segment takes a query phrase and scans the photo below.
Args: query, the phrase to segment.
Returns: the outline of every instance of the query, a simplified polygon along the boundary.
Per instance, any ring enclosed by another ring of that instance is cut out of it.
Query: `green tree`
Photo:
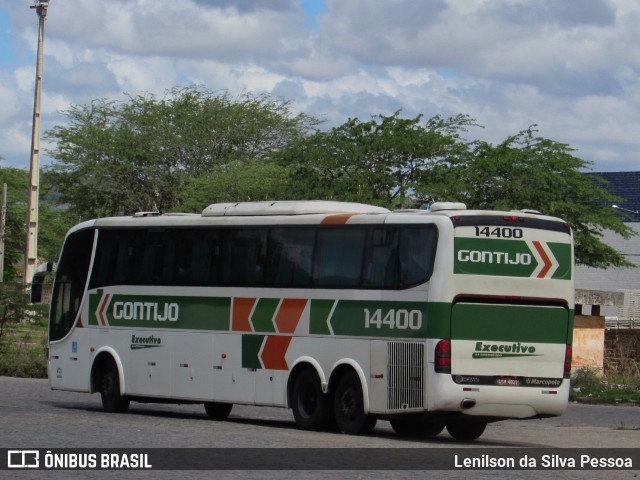
[[[8,167],[2,167],[0,170],[0,188],[3,184],[7,184],[7,202],[5,232],[4,282],[9,282],[14,281],[19,272],[19,265],[23,258],[26,233],[24,227],[26,219],[27,210],[26,206],[27,196],[28,172],[20,169]]]
[[[26,237],[25,223],[27,217],[28,171],[11,167],[0,167],[0,185],[7,183],[7,204],[5,234],[5,247],[4,278],[5,282],[14,282],[20,274],[24,253]],[[38,257],[41,262],[56,261],[66,232],[76,222],[76,218],[67,209],[57,206],[49,194],[47,186],[47,174],[43,172],[41,176],[41,185],[39,202]]]
[[[54,160],[51,170],[52,181],[74,211],[85,218],[152,210],[180,210],[192,190],[193,179],[210,173],[262,161],[272,152],[282,148],[291,141],[307,134],[318,122],[305,114],[293,115],[288,102],[249,94],[233,97],[226,93],[215,94],[205,89],[193,86],[171,89],[161,98],[151,95],[131,96],[127,102],[96,100],[89,105],[73,106],[66,112],[69,124],[53,128],[45,136],[57,143],[50,153]]]
[[[535,127],[524,130],[495,146],[484,141],[466,142],[461,135],[470,126],[477,126],[474,120],[462,114],[445,119],[437,115],[423,123],[422,116],[403,120],[398,112],[391,116],[378,116],[367,122],[351,119],[341,126],[293,142],[274,157],[291,172],[290,191],[297,198],[319,198],[365,202],[393,208],[415,207],[437,201],[462,201],[470,208],[499,210],[532,209],[565,219],[572,226],[575,237],[575,254],[577,263],[599,267],[630,265],[625,258],[601,241],[603,230],[608,229],[627,237],[633,233],[614,213],[610,206],[617,201],[595,177],[583,173],[592,164],[575,156],[568,145],[536,136]]]
[[[296,199],[289,187],[290,176],[288,168],[269,160],[259,161],[254,160],[244,162],[238,161],[223,165],[215,166],[201,175],[188,178],[184,192],[184,202],[182,206],[183,210],[198,212],[211,203],[227,202]]]
[[[575,256],[578,263],[596,267],[621,266],[631,266],[629,262],[612,248],[600,241],[604,230],[611,230],[627,238],[633,234],[632,230],[624,224],[610,206],[620,199],[607,192],[602,179],[584,173],[592,164],[574,155],[575,150],[566,144],[537,136],[533,125],[495,146],[481,141],[475,142],[465,155],[454,156],[436,168],[433,173],[434,184],[424,184],[420,190],[424,197],[430,197],[434,200],[453,200],[465,202],[469,208],[505,210],[520,209],[532,209],[565,219],[572,227],[575,239]]]
[[[339,127],[291,142],[284,150],[274,156],[279,163],[288,167],[291,174],[290,188],[292,193],[299,198],[335,199],[377,204],[393,208],[415,207],[418,200],[415,193],[420,186],[429,182],[430,172],[447,158],[458,155],[467,148],[459,135],[476,122],[463,114],[445,119],[439,116],[432,117],[423,124],[421,115],[408,119],[401,118],[399,112],[389,116],[377,115],[367,122],[352,118]]]

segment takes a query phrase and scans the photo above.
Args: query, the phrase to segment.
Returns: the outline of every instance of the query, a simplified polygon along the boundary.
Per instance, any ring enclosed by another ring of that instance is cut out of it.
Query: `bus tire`
[[[210,419],[215,420],[222,420],[226,419],[229,415],[233,407],[233,403],[209,402],[205,402],[204,406],[206,413]]]
[[[130,400],[121,394],[118,368],[114,359],[110,356],[102,364],[100,379],[100,391],[103,408],[106,412],[115,413],[124,413],[129,409]]]
[[[448,432],[454,439],[464,441],[470,441],[478,439],[483,433],[487,425],[486,421],[469,420],[467,421],[455,421],[447,422],[446,427]]]
[[[339,381],[335,392],[334,405],[335,419],[338,427],[343,433],[353,435],[365,435],[371,432],[376,424],[377,418],[371,415],[365,414],[364,408],[362,387],[358,376],[355,371],[349,370]]]
[[[391,427],[398,435],[416,437],[435,437],[443,431],[445,427],[445,422],[441,420],[431,418],[427,416],[413,417],[390,420]]]
[[[297,426],[304,430],[320,430],[328,427],[332,416],[331,403],[329,397],[323,393],[320,380],[315,370],[311,367],[305,367],[295,378],[292,391],[292,408],[295,421]]]

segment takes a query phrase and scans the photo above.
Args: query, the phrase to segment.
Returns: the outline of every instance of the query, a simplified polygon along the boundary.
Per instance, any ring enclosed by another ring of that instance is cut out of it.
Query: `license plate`
[[[503,386],[520,386],[521,384],[520,380],[517,378],[506,378],[502,377],[504,378],[497,378],[496,381],[496,385]]]

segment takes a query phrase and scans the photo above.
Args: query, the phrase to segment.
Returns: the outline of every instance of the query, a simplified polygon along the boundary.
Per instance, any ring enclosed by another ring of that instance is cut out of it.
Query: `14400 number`
[[[422,325],[422,312],[419,310],[395,309],[391,309],[384,312],[382,309],[375,309],[372,314],[369,309],[364,309],[365,317],[365,328],[381,328],[385,327],[391,329],[398,329],[402,330],[406,329],[417,330],[421,329]]]
[[[484,236],[485,237],[508,238],[512,238],[519,239],[523,238],[523,231],[521,228],[503,227],[480,227],[476,226],[475,231],[476,237]]]

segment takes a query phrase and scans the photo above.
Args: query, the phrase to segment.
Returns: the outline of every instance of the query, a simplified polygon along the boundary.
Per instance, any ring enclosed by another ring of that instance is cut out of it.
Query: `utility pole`
[[[0,282],[1,284],[4,280],[3,274],[4,270],[5,244],[6,214],[7,192],[7,185],[5,182],[3,185],[1,202],[0,221]]]
[[[31,8],[35,9],[39,19],[38,41],[35,86],[31,152],[28,201],[27,208],[27,231],[24,264],[23,285],[28,287],[31,282],[35,271],[37,260],[38,209],[39,184],[40,124],[40,110],[42,82],[44,36],[44,25],[50,0],[35,0],[35,4]]]

